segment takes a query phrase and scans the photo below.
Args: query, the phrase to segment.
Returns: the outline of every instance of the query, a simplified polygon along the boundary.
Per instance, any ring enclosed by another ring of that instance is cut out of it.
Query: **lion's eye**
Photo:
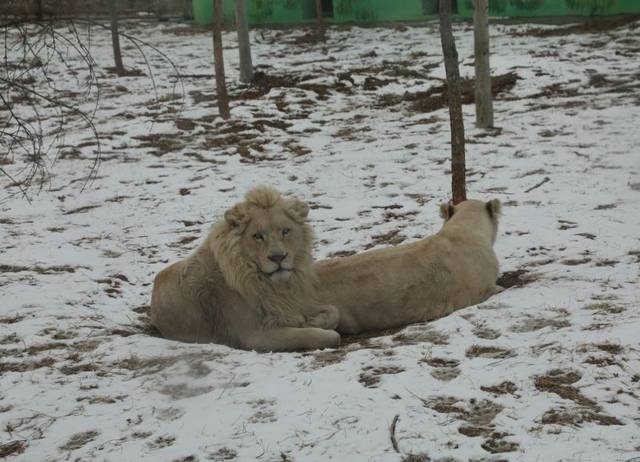
[[[286,236],[290,233],[290,229],[288,228],[284,228],[283,230],[282,228],[281,234],[282,232],[282,236]]]
[[[255,233],[253,236],[254,239],[258,241],[263,241],[264,239],[264,238],[263,234],[259,233]]]

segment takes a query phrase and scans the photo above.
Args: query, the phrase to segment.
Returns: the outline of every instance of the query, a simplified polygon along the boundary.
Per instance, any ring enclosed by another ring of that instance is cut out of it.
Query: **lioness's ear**
[[[449,202],[441,204],[440,207],[440,216],[446,221],[450,219],[453,216],[455,209],[452,202],[450,200]]]
[[[493,221],[497,222],[500,214],[501,214],[501,204],[499,200],[498,199],[495,199],[488,201],[485,205],[488,213],[490,217],[491,217]]]
[[[236,227],[246,222],[247,216],[245,208],[242,204],[237,204],[229,209],[224,213],[224,217],[226,221],[231,227]]]
[[[309,207],[306,203],[295,199],[287,201],[285,208],[286,213],[295,221],[300,223],[304,222],[308,215],[309,211]]]

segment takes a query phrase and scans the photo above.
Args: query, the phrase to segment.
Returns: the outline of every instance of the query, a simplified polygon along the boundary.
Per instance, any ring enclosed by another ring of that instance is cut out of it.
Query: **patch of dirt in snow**
[[[19,440],[14,440],[16,441],[11,441],[7,443],[0,444],[0,458],[7,458],[10,456],[16,456],[23,453],[27,444],[25,441]]]
[[[505,408],[501,405],[489,400],[478,400],[472,399],[466,402],[451,396],[439,396],[423,400],[424,405],[440,413],[450,414],[462,422],[458,429],[459,433],[468,437],[486,437],[481,447],[491,453],[499,453],[516,451],[519,447],[519,443],[504,439],[512,435],[506,432],[497,431],[493,421],[498,414]]]
[[[376,367],[372,366],[365,366],[359,376],[358,381],[364,386],[369,388],[373,388],[377,387],[382,379],[382,376],[392,374],[398,374],[404,371],[405,369],[401,367],[395,366],[380,366]]]
[[[570,371],[555,369],[543,375],[535,377],[534,383],[536,388],[540,391],[554,393],[564,399],[571,400],[580,405],[596,407],[596,403],[592,400],[585,397],[573,384],[581,379],[581,374],[575,371]]]
[[[498,395],[505,394],[514,394],[518,389],[514,383],[510,381],[504,381],[499,384],[491,386],[481,386],[480,388],[484,391],[494,394]]]
[[[544,424],[551,424],[580,427],[585,423],[593,423],[604,426],[619,425],[626,425],[621,421],[615,417],[600,413],[592,409],[581,407],[575,407],[571,408],[563,407],[559,407],[548,410],[544,413],[540,421]]]
[[[99,432],[95,430],[91,430],[83,432],[77,433],[71,436],[67,442],[59,448],[64,451],[72,451],[81,448],[85,445],[95,440],[99,436]]]
[[[507,348],[485,345],[474,345],[467,349],[465,354],[469,358],[474,358],[479,357],[486,358],[499,359],[511,357],[516,356],[516,353],[512,350]]]
[[[447,85],[443,84],[427,91],[408,94],[401,96],[395,96],[385,95],[381,97],[378,103],[378,107],[385,107],[394,106],[404,102],[410,103],[408,107],[415,112],[424,113],[432,112],[447,107],[448,102],[447,91]],[[502,92],[506,92],[515,86],[516,82],[520,77],[514,72],[509,73],[492,77],[491,87],[494,98]],[[472,104],[474,100],[475,84],[475,79],[461,79],[460,83],[461,99],[463,104]]]
[[[514,287],[519,288],[524,286],[536,280],[535,276],[530,273],[525,269],[517,269],[519,270],[509,271],[503,272],[499,277],[497,281],[497,285],[506,289]]]

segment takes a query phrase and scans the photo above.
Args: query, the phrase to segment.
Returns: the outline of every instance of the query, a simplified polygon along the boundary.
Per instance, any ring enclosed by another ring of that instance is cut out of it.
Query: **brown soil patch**
[[[403,462],[432,462],[431,458],[428,454],[422,453],[419,454],[409,454],[405,456],[403,456],[402,461]]]
[[[384,245],[398,245],[406,240],[406,236],[400,234],[400,230],[394,229],[396,230],[390,230],[389,232],[377,235],[372,236],[373,243],[372,241],[364,246],[364,250],[368,250],[377,246]]]
[[[394,106],[407,101],[411,110],[424,113],[435,111],[444,108],[448,106],[447,85],[443,84],[429,89],[423,92],[409,93],[402,96],[390,95],[384,95],[380,97],[377,105],[380,107]],[[520,77],[514,72],[513,72],[492,77],[492,93],[494,97],[502,92],[509,91]],[[472,104],[475,99],[475,79],[460,79],[461,95],[462,104]]]
[[[439,368],[446,367],[455,367],[459,365],[459,361],[453,359],[435,358],[424,358],[419,361],[423,362],[433,367]]]
[[[325,350],[314,352],[309,352],[301,354],[303,357],[312,356],[312,361],[306,369],[315,370],[331,365],[341,362],[346,356],[348,352],[346,349],[336,349],[332,350]]]
[[[151,443],[148,443],[148,446],[153,449],[157,449],[170,446],[174,443],[176,439],[174,436],[167,435],[163,435],[158,437]]]
[[[6,345],[14,343],[18,343],[20,340],[20,338],[15,332],[0,338],[0,345]]]
[[[424,342],[427,342],[438,345],[444,345],[448,344],[449,336],[426,326],[419,326],[413,326],[408,328],[402,332],[392,337],[392,341],[398,344],[405,345],[411,345]]]
[[[12,455],[18,455],[23,453],[26,446],[26,441],[16,440],[4,444],[0,444],[0,459],[6,458]]]
[[[341,250],[339,251],[333,252],[327,255],[327,258],[336,258],[349,256],[354,255],[357,253],[355,250]]]
[[[596,303],[589,304],[584,306],[584,309],[593,311],[594,314],[603,315],[618,314],[623,312],[624,308],[621,306],[606,302]]]
[[[341,341],[341,349],[357,343],[370,347],[369,340],[381,337],[392,336],[391,341],[399,345],[411,345],[424,342],[427,342],[439,345],[444,345],[448,344],[448,336],[440,332],[434,330],[429,326],[425,324],[416,324],[418,325],[402,326],[379,330],[369,331],[354,335],[343,335]]]
[[[456,418],[462,420],[464,424],[459,427],[458,432],[466,436],[473,437],[481,436],[490,437],[487,441],[495,439],[500,439],[507,435],[503,433],[496,433],[493,421],[498,414],[504,409],[501,405],[488,400],[480,400],[470,399],[466,405],[456,398],[451,396],[438,396],[427,400],[421,399],[424,405],[440,413],[450,414],[454,414]]]
[[[591,409],[583,408],[569,408],[559,407],[561,408],[551,409],[542,416],[541,422],[544,424],[554,424],[580,427],[584,422],[594,423],[605,426],[616,425],[624,425],[624,423],[615,417],[602,414]]]
[[[457,367],[442,367],[440,368],[435,368],[430,372],[431,376],[438,380],[443,381],[450,381],[458,377],[460,373],[460,369]]]
[[[202,352],[200,353],[189,353],[173,356],[160,356],[142,359],[136,356],[131,357],[112,364],[109,368],[113,367],[134,372],[136,376],[151,374],[156,373],[181,361],[185,361],[193,368],[199,368],[203,361],[212,361],[221,359],[225,354],[214,352]]]
[[[96,439],[99,434],[96,430],[92,430],[90,431],[82,432],[74,434],[67,442],[67,443],[59,448],[62,450],[67,450],[69,451],[81,448],[88,443]]]
[[[146,135],[142,135],[131,137],[141,142],[140,143],[139,147],[151,149],[150,153],[154,155],[159,156],[172,152],[178,152],[184,148],[184,144],[180,141],[180,137],[176,136],[176,134],[150,134]]]
[[[73,375],[85,372],[94,372],[98,370],[98,366],[93,363],[85,363],[87,364],[82,364],[70,366],[67,365],[60,368],[61,372],[66,375]]]
[[[493,454],[498,453],[513,452],[519,449],[519,443],[507,441],[499,437],[493,437],[488,439],[483,443],[481,445],[482,448],[489,452]]]
[[[458,404],[461,400],[457,398],[450,396],[437,396],[427,400],[422,400],[424,405],[434,410],[439,413],[453,414],[457,414],[461,416],[466,416],[466,410]]]
[[[500,286],[506,289],[514,287],[517,288],[522,287],[527,284],[535,280],[535,279],[527,270],[523,269],[518,269],[518,270],[503,272],[498,279],[496,283]]]
[[[522,333],[536,331],[548,327],[555,329],[565,328],[570,326],[570,323],[565,319],[559,319],[537,318],[529,317],[521,322],[510,327],[511,332]]]
[[[621,353],[623,351],[623,347],[621,345],[617,344],[605,343],[601,343],[603,344],[594,344],[594,346],[600,350],[616,355]]]
[[[100,205],[89,205],[87,206],[83,206],[75,209],[69,210],[64,212],[63,215],[68,215],[75,214],[84,213],[90,210],[100,207]]]
[[[590,262],[591,258],[586,257],[588,258],[576,259],[567,259],[560,262],[563,264],[569,266],[575,266],[585,264]]]
[[[476,326],[473,330],[473,334],[479,338],[489,340],[494,340],[500,337],[501,333],[498,330],[482,326]]]
[[[0,373],[13,372],[20,372],[20,373],[33,370],[44,367],[51,367],[56,361],[52,358],[48,357],[35,361],[31,362],[27,361],[19,362],[0,362]]]
[[[131,68],[120,70],[114,67],[106,67],[103,69],[109,73],[115,75],[119,77],[143,77],[147,75],[141,69]]]
[[[501,394],[514,394],[517,390],[517,386],[512,382],[508,381],[504,381],[499,384],[491,386],[480,386],[481,390],[491,393],[500,395]]]
[[[43,266],[35,265],[31,266],[11,265],[4,265],[0,265],[0,273],[34,272],[40,274],[74,273],[78,269],[89,269],[85,266],[72,266],[68,265],[50,266]],[[64,214],[72,213],[70,211]]]
[[[376,388],[380,381],[382,375],[395,374],[402,373],[405,369],[397,366],[382,366],[378,367],[366,366],[363,370],[359,376],[358,381],[366,387],[371,388]]]
[[[562,398],[574,401],[575,403],[586,406],[597,407],[595,402],[587,398],[575,387],[570,385],[580,380],[581,374],[574,371],[566,371],[555,369],[550,371],[545,375],[536,377],[534,383],[537,390],[556,394]]]
[[[61,342],[53,342],[44,344],[36,345],[32,345],[26,348],[24,352],[31,356],[39,353],[45,351],[68,348],[70,346]]]
[[[0,324],[13,324],[21,321],[26,318],[25,317],[24,315],[13,315],[15,316],[0,317]]]
[[[603,356],[598,357],[594,356],[589,356],[586,360],[582,361],[585,363],[599,366],[600,367],[604,367],[609,366],[616,365],[622,368],[619,362],[614,359],[614,358]]]
[[[323,100],[328,98],[328,93],[333,90],[343,92],[350,90],[343,82],[339,80],[333,85],[310,83],[304,83],[304,81],[314,79],[314,75],[271,75],[261,71],[256,71],[252,81],[252,86],[247,90],[232,96],[232,100],[238,100],[257,99],[269,93],[274,88],[295,88],[315,92],[318,98]]]
[[[457,366],[459,365],[459,361],[453,359],[435,358],[423,358],[418,362],[426,363],[434,368],[430,373],[436,379],[444,381],[449,381],[455,378],[460,374],[460,370]]]
[[[506,358],[516,356],[516,353],[512,350],[507,349],[499,347],[474,345],[466,350],[466,356],[470,358],[474,358],[479,357],[497,359]]]

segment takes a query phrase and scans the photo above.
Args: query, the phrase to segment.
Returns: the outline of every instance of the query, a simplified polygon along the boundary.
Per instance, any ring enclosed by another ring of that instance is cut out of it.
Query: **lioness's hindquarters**
[[[316,267],[320,281],[321,300],[336,306],[341,314],[337,332],[352,334],[401,326],[417,322],[433,320],[445,316],[458,309],[481,303],[494,293],[498,270],[498,261],[493,249],[500,211],[500,202],[496,200],[487,201],[468,200],[456,205],[444,204],[440,207],[440,214],[445,220],[439,232],[416,242],[373,250],[354,255],[317,262]]]

